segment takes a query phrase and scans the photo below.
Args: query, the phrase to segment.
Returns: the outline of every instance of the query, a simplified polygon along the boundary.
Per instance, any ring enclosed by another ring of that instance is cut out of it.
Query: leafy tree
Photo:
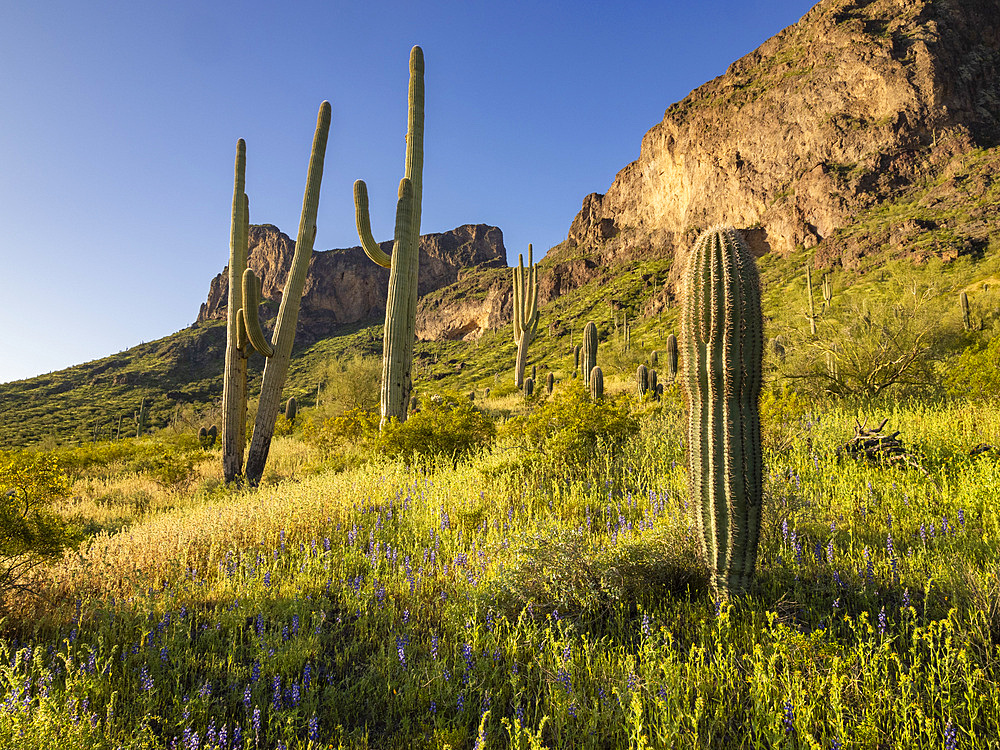
[[[819,320],[816,336],[802,339],[783,367],[782,376],[801,381],[810,391],[869,400],[882,396],[924,395],[937,390],[941,386],[933,364],[940,357],[949,333],[928,303],[931,296],[929,291],[919,295],[915,289],[893,298],[868,297],[849,300],[837,308],[838,316],[825,316]]]
[[[468,401],[454,397],[422,399],[422,409],[409,417],[403,423],[393,420],[384,425],[378,443],[379,447],[386,455],[408,457],[414,454],[423,457],[443,455],[455,458],[487,445],[491,442],[496,432],[494,423]]]
[[[52,505],[55,501],[68,495],[69,489],[68,481],[55,460],[49,456],[25,452],[9,453],[0,452],[0,605],[6,606],[13,592],[31,592],[30,584],[25,582],[26,575],[40,565],[59,558],[63,552],[74,540],[66,525],[53,510]]]

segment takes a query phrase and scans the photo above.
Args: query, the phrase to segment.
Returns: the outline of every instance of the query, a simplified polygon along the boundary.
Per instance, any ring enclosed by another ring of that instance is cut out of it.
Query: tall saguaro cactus
[[[371,232],[367,188],[363,180],[355,181],[354,190],[357,228],[363,249],[372,261],[390,270],[384,332],[382,381],[381,386],[381,422],[383,426],[392,418],[405,422],[412,385],[412,368],[419,262],[419,243],[422,191],[424,106],[424,61],[421,47],[413,46],[410,57],[408,128],[406,138],[405,172],[399,187],[393,248],[391,256],[386,255],[375,241]]]
[[[227,328],[227,347],[223,399],[223,466],[225,482],[231,482],[244,476],[251,487],[259,483],[266,462],[291,353],[300,303],[316,233],[316,220],[325,153],[331,117],[331,104],[323,101],[318,113],[296,246],[271,342],[265,341],[257,316],[261,283],[247,266],[249,218],[248,199],[245,192],[245,142],[240,138],[237,147],[231,232]],[[247,362],[251,346],[267,357],[257,415],[244,473],[243,459],[246,442]]]
[[[281,393],[286,379],[302,296],[317,230],[316,223],[325,156],[331,118],[331,105],[324,101],[319,110],[310,158],[297,238],[290,271],[283,291],[276,324],[272,337],[273,354],[266,361],[254,429],[247,459],[246,476],[251,486],[257,486],[263,474],[280,405]]]
[[[598,337],[596,326],[593,322],[588,322],[585,326],[583,332],[583,343],[581,353],[581,372],[585,383],[590,383],[590,371],[597,365]]]
[[[728,595],[746,590],[754,571],[759,540],[762,498],[762,456],[758,405],[762,378],[763,340],[759,279],[756,264],[744,240],[734,228],[716,227],[701,234],[693,248],[687,272],[687,284],[683,301],[681,341],[683,382],[688,402],[689,478],[696,523],[717,592]]]
[[[537,292],[537,267],[533,262],[532,244],[529,244],[528,251],[529,257],[527,270],[525,269],[523,255],[519,254],[517,267],[513,269],[513,318],[514,340],[517,347],[517,356],[515,370],[515,386],[520,389],[524,383],[524,375],[527,359],[527,350],[537,331],[538,319]]]

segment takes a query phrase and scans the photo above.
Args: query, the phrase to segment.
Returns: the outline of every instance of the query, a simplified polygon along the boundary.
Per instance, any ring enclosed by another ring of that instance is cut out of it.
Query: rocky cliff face
[[[314,341],[331,334],[337,325],[382,319],[385,309],[389,271],[374,264],[359,247],[315,252],[311,260],[300,311],[297,340]],[[455,282],[470,270],[506,267],[506,253],[499,228],[482,225],[465,225],[448,232],[421,236],[418,292],[421,296]],[[261,278],[263,303],[261,310],[261,318],[275,317],[294,252],[294,241],[271,224],[250,227],[249,244],[249,265]],[[228,269],[211,281],[208,299],[199,312],[198,321],[225,317],[228,298]],[[386,252],[391,252],[391,242],[380,243]]]
[[[698,231],[719,222],[753,229],[756,251],[786,253],[800,246],[814,247],[865,209],[940,171],[959,154],[1000,143],[1000,0],[823,0],[797,22],[730,66],[725,74],[709,82],[666,110],[663,120],[643,136],[639,158],[620,171],[606,193],[587,195],[564,243],[550,252],[550,260],[588,255],[607,265],[620,259],[682,254]]]

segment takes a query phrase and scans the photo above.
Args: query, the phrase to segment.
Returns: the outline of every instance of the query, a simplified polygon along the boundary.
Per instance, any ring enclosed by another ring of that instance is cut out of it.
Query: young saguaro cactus
[[[528,252],[529,257],[527,270],[524,265],[523,255],[518,255],[518,266],[513,269],[513,318],[514,341],[517,346],[517,353],[515,369],[515,387],[522,388],[524,381],[528,346],[536,334],[538,322],[537,289],[537,267],[533,262],[533,247],[529,243]]]
[[[972,327],[971,323],[970,306],[968,296],[966,292],[962,291],[959,296],[961,309],[963,318],[963,326],[965,331],[970,331]]]
[[[366,184],[361,179],[354,183],[354,194],[357,228],[363,249],[373,262],[390,270],[384,330],[381,394],[381,423],[383,427],[391,419],[405,422],[412,385],[412,373],[419,262],[419,244],[422,191],[424,109],[424,61],[422,49],[415,45],[411,51],[409,64],[408,127],[406,138],[405,171],[399,187],[393,248],[391,256],[385,254],[374,240],[370,226],[369,204]]]
[[[754,259],[740,233],[729,227],[716,227],[700,235],[690,255],[681,319],[682,377],[688,403],[689,479],[696,524],[705,555],[713,575],[713,587],[725,596],[745,591],[754,573],[760,532],[762,497],[762,453],[758,404],[762,378],[763,340],[759,277]]]
[[[251,486],[257,486],[263,474],[279,409],[281,393],[287,375],[300,305],[317,230],[316,223],[325,156],[331,118],[331,105],[324,101],[319,110],[309,164],[297,238],[291,266],[285,286],[271,343],[272,353],[265,366],[253,434],[247,458],[246,477]]]
[[[584,382],[589,383],[590,373],[597,364],[598,336],[596,327],[593,322],[588,322],[584,328],[583,333],[583,343],[581,353],[581,371]]]
[[[677,338],[672,332],[667,339],[666,356],[667,354],[667,370],[670,381],[673,382],[676,378],[678,373],[679,355]]]
[[[649,370],[644,364],[640,364],[637,369],[636,374],[637,389],[639,397],[641,398],[645,395],[649,388]]]
[[[589,388],[592,399],[596,401],[602,399],[604,394],[604,389],[603,374],[601,368],[595,365],[590,372],[589,381]]]

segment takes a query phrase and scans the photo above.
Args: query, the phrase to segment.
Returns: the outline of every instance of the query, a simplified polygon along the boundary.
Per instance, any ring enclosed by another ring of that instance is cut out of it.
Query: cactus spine
[[[677,337],[672,333],[668,336],[666,349],[668,377],[672,383],[676,379],[678,372],[679,357]]]
[[[519,254],[517,267],[513,269],[513,313],[514,341],[517,346],[517,354],[515,370],[515,386],[521,388],[524,382],[524,375],[527,359],[527,349],[534,337],[537,330],[538,321],[537,298],[537,268],[533,262],[532,244],[529,244],[528,252],[529,256],[527,274],[523,260],[523,255]]]
[[[649,388],[649,370],[644,364],[640,364],[637,369],[636,374],[637,388],[639,397],[641,398],[645,395]]]
[[[405,171],[399,187],[392,256],[386,255],[375,241],[371,233],[366,184],[361,179],[354,183],[354,193],[357,227],[362,246],[373,262],[390,270],[384,332],[381,395],[381,423],[383,427],[390,419],[405,421],[412,385],[412,373],[419,260],[419,241],[422,195],[424,107],[424,60],[421,47],[413,46],[409,62],[408,125],[406,140]]]
[[[972,327],[971,325],[970,308],[967,292],[963,291],[959,294],[963,320],[964,331],[970,331]]]
[[[603,398],[604,387],[602,371],[600,367],[595,365],[590,372],[589,383],[590,393],[593,400],[598,400]]]
[[[297,238],[291,266],[285,286],[271,343],[272,353],[265,365],[253,434],[246,461],[245,478],[252,487],[260,483],[266,462],[280,405],[281,393],[287,374],[301,300],[316,235],[316,223],[325,155],[331,117],[331,106],[324,100],[319,109],[309,164]],[[245,414],[246,387],[244,379],[243,395],[244,401],[240,411]],[[251,317],[244,307],[243,321]],[[248,223],[248,212],[243,220]],[[251,301],[244,300],[244,306]]]
[[[581,372],[585,382],[590,383],[590,372],[597,364],[598,337],[596,327],[593,322],[588,322],[584,328],[583,333],[583,342],[581,354]]]
[[[758,402],[761,388],[763,343],[759,280],[755,262],[743,238],[731,227],[716,227],[700,235],[691,253],[682,313],[683,381],[688,402],[689,479],[696,524],[713,578],[713,588],[726,595],[746,590],[754,571],[759,539],[762,498],[762,459]]]

